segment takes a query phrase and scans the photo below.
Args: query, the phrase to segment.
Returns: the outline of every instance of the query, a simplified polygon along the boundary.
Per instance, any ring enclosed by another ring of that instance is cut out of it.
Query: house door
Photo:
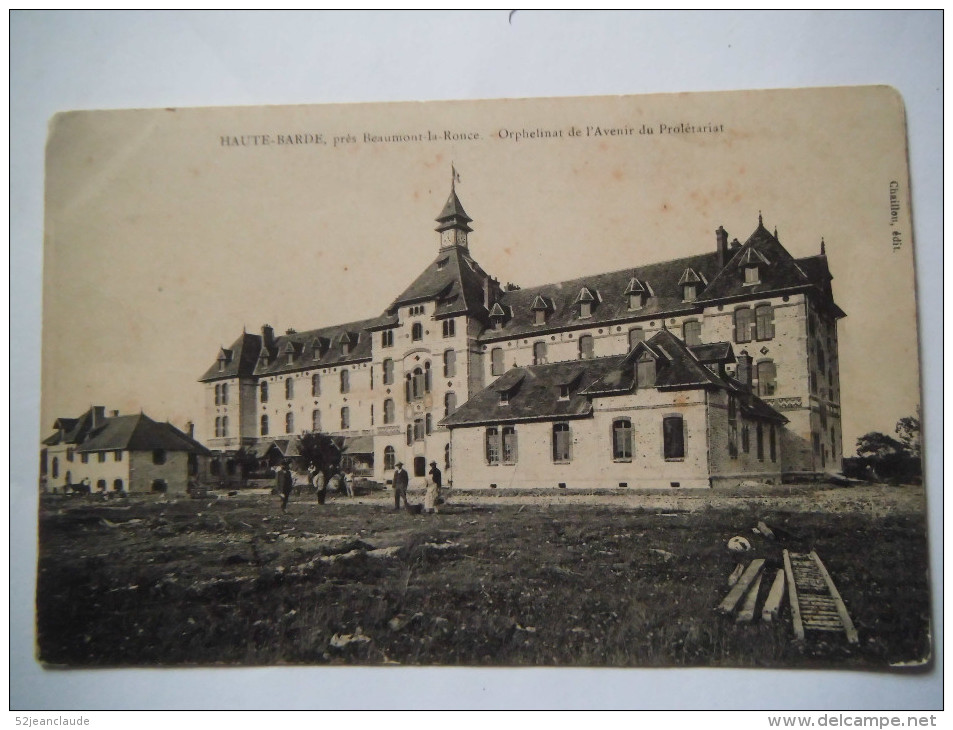
[[[422,477],[426,476],[426,458],[422,456],[418,456],[414,458],[414,476],[418,477]]]

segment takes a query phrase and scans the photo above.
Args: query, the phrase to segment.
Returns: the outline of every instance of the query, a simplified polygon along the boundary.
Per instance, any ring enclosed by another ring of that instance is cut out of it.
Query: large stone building
[[[378,480],[388,481],[398,460],[421,480],[430,461],[437,461],[455,486],[700,486],[801,477],[839,469],[842,451],[836,324],[844,314],[834,303],[826,253],[794,259],[760,221],[743,245],[719,226],[710,251],[662,263],[632,264],[613,272],[525,289],[503,287],[475,261],[469,249],[470,220],[453,188],[437,220],[437,256],[379,317],[309,331],[278,334],[266,324],[259,334],[243,333],[202,376],[210,447],[225,455],[271,448],[270,442],[318,430],[338,437],[347,455],[366,464]]]

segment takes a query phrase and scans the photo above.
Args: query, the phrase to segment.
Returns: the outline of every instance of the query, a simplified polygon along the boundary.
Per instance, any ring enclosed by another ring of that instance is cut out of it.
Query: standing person
[[[316,474],[317,470],[313,462],[310,462],[307,469],[307,477],[308,481],[309,491],[315,489],[315,485],[314,481]]]
[[[349,471],[344,474],[343,479],[345,487],[346,492],[348,497],[354,497],[353,478],[353,474]]]
[[[409,482],[409,475],[403,468],[402,462],[396,462],[393,478],[393,485],[395,493],[395,511],[400,510],[400,500],[403,498],[405,506],[409,507],[407,500],[407,489]]]
[[[281,506],[282,512],[286,511],[287,504],[293,488],[293,480],[290,472],[285,465],[279,464],[276,468],[276,485],[280,494],[282,495]]]
[[[428,512],[434,512],[437,505],[441,504],[440,498],[442,483],[442,475],[435,461],[430,462],[431,468],[429,472],[430,479],[427,490],[425,507]]]
[[[317,494],[318,504],[325,504],[326,494],[326,484],[324,472],[318,469],[314,478],[314,484]]]

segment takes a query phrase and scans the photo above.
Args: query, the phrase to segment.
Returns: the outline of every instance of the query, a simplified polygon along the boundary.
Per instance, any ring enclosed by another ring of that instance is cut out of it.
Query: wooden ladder
[[[805,639],[805,631],[844,632],[849,643],[858,643],[858,634],[836,587],[828,572],[815,551],[808,553],[791,553],[784,549],[783,557],[795,634],[799,640]]]

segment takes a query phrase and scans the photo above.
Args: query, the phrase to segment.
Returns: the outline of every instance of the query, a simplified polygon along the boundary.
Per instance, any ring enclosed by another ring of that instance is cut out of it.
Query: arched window
[[[642,327],[636,327],[629,330],[628,335],[629,350],[633,349],[638,343],[645,340],[645,333]]]
[[[285,398],[291,400],[294,396],[294,383],[293,379],[289,377],[285,382]]]
[[[663,417],[663,437],[664,459],[683,459],[685,455],[684,430],[683,418],[679,415]]]
[[[759,340],[765,340],[774,338],[774,319],[773,306],[769,304],[762,304],[755,307],[756,337]]]
[[[431,364],[428,360],[424,365],[424,393],[430,393],[432,389],[432,377]]]
[[[684,323],[683,328],[683,335],[685,344],[689,346],[701,345],[701,323],[696,320],[689,320]]]
[[[430,435],[432,432],[432,414],[428,413],[425,416],[425,431],[426,435]]]
[[[579,338],[579,359],[592,359],[594,356],[594,352],[593,337],[590,335],[584,335]]]
[[[215,422],[215,437],[221,437],[222,433],[221,432],[221,417],[216,417]]]
[[[498,428],[494,427],[488,427],[485,434],[486,446],[486,460],[489,465],[500,464],[500,453],[501,447]]]
[[[395,419],[395,407],[394,400],[390,398],[384,400],[384,424],[392,424]]]
[[[321,392],[320,381],[320,374],[314,374],[311,379],[311,391],[312,397],[316,397],[320,396]]]
[[[345,406],[341,408],[341,429],[345,430],[350,428],[349,407]]]
[[[569,424],[565,423],[558,423],[553,425],[552,438],[552,447],[553,461],[557,463],[568,463],[571,459],[571,432]]]
[[[59,462],[58,457],[53,457],[52,462],[51,468],[52,478],[56,479],[59,475]]]
[[[312,412],[312,431],[317,432],[321,431],[321,411],[315,408]]]
[[[268,403],[268,383],[263,380],[260,384],[260,403]]]
[[[454,350],[446,350],[443,355],[444,371],[444,377],[455,377],[456,372],[455,357],[456,354]]]
[[[762,397],[773,396],[776,392],[776,368],[774,362],[770,360],[766,360],[758,363],[757,367],[758,381],[758,395]]]
[[[493,376],[498,376],[503,374],[504,370],[504,363],[503,365],[504,354],[502,348],[494,348],[491,352],[491,364],[492,368],[491,372]]]
[[[425,386],[425,377],[423,369],[418,367],[413,370],[412,379],[412,400],[418,400],[423,398]]]
[[[224,383],[221,387],[222,387],[221,396],[221,401],[223,405],[228,404],[228,384]]]
[[[421,323],[417,322],[412,325],[412,341],[418,341],[422,340],[423,336],[423,328]]]
[[[389,358],[383,361],[383,383],[386,385],[390,385],[394,383],[394,361]]]
[[[446,393],[444,399],[445,409],[445,413],[444,417],[447,417],[451,415],[455,412],[457,405],[457,399],[454,392],[451,391]]]
[[[269,419],[268,415],[262,415],[260,421],[260,436],[267,436],[269,432]]]
[[[124,484],[122,478],[116,478],[113,483],[113,487],[114,491],[121,492],[124,488]]]
[[[340,393],[348,393],[350,389],[349,378],[349,371],[345,369],[340,371]]]
[[[105,491],[107,487],[107,483],[105,479],[99,479],[97,480],[97,484],[96,486],[98,490]]]
[[[228,416],[223,416],[222,419],[222,437],[228,437]]]
[[[612,426],[613,460],[631,460],[633,455],[632,440],[632,430],[631,421],[627,418],[614,420]]]
[[[518,458],[517,439],[517,435],[515,427],[511,426],[504,426],[502,429],[502,462],[506,464],[513,464],[517,463]]]
[[[394,446],[386,446],[384,450],[384,471],[394,470],[395,466],[396,456]]]
[[[547,362],[547,346],[545,342],[540,341],[533,344],[533,365],[539,365]]]
[[[294,416],[293,412],[287,412],[285,418],[285,430],[286,434],[290,434],[294,432]]]
[[[735,328],[735,343],[745,343],[751,341],[751,332],[753,321],[753,317],[751,309],[746,307],[737,309],[734,314]]]

